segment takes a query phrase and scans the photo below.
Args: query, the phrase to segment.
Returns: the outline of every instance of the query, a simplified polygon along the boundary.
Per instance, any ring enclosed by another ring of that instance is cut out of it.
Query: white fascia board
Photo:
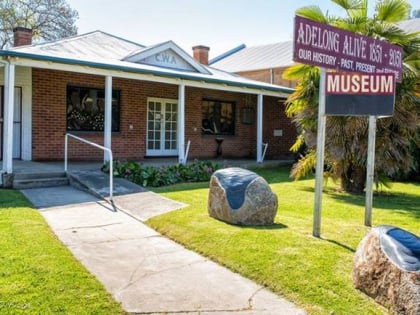
[[[283,92],[266,90],[264,89],[254,89],[247,87],[243,87],[225,84],[219,84],[200,81],[196,81],[177,78],[171,78],[150,74],[145,74],[139,73],[97,68],[93,67],[76,65],[71,65],[46,61],[42,61],[20,58],[13,58],[12,63],[16,65],[21,66],[54,70],[73,72],[96,75],[103,76],[112,76],[112,77],[161,83],[172,84],[176,85],[183,84],[190,87],[227,91],[250,94],[262,94],[266,96],[272,96],[282,98],[287,98],[288,94]]]

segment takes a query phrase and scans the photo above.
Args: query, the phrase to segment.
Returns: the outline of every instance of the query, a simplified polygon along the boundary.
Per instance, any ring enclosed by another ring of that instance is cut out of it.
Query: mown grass
[[[51,231],[38,211],[34,210],[26,199],[17,191],[1,189],[0,194],[0,314],[125,314],[118,303],[114,301],[99,282],[75,259],[65,246],[61,244]]]
[[[254,170],[267,180],[278,197],[279,205],[274,226],[264,227],[241,227],[227,224],[209,217],[207,212],[208,184],[182,184],[154,190],[170,198],[189,204],[188,207],[150,219],[147,223],[152,227],[189,248],[200,253],[265,286],[294,302],[311,314],[384,314],[388,312],[352,286],[352,265],[355,252],[359,243],[369,229],[364,226],[364,195],[352,195],[336,190],[337,186],[330,182],[323,192],[321,239],[312,237],[314,192],[314,179],[307,179],[295,182],[288,179],[289,168],[275,168]],[[420,235],[420,184],[412,183],[394,183],[392,191],[384,191],[374,195],[373,225],[387,224],[395,225]]]

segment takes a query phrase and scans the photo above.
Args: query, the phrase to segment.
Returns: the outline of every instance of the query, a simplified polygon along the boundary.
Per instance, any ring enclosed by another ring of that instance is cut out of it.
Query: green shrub
[[[220,167],[217,163],[209,161],[195,161],[188,165],[177,164],[159,167],[145,166],[133,161],[113,161],[113,175],[117,177],[125,178],[135,183],[146,187],[148,186],[157,187],[170,185],[182,182],[201,182],[210,180],[211,175]],[[109,172],[110,165],[108,161],[102,166],[101,170],[105,172]]]

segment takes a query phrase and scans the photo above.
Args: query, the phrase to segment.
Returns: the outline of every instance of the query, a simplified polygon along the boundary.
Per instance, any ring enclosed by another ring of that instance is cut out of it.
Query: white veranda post
[[[13,127],[14,105],[14,96],[15,74],[15,65],[7,63],[5,66],[4,77],[5,86],[4,89],[5,94],[4,119],[4,126],[3,135],[4,139],[3,148],[3,171],[9,174],[13,172]]]
[[[180,84],[178,90],[178,145],[178,161],[181,165],[186,163],[185,156],[185,152],[184,148],[185,144],[185,86],[184,84]]]
[[[104,125],[104,147],[111,149],[112,127],[112,77],[110,76],[106,76],[105,81],[105,102]],[[110,160],[109,153],[105,151],[104,154],[104,162],[106,162]]]
[[[258,94],[257,101],[257,150],[257,163],[262,163],[262,148],[263,140],[262,142],[263,132],[263,96],[262,94]]]

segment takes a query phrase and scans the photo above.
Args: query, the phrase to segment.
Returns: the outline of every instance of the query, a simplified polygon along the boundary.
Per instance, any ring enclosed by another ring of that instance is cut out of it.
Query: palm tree
[[[386,40],[403,48],[403,80],[397,86],[395,109],[393,117],[379,119],[377,125],[375,171],[377,179],[392,177],[409,172],[414,164],[410,143],[420,146],[419,131],[420,102],[416,96],[420,90],[420,34],[416,33],[409,34],[399,28],[397,23],[408,18],[410,7],[406,0],[385,0],[376,2],[374,17],[369,17],[367,13],[367,0],[331,0],[346,11],[346,17],[336,17],[324,14],[318,6],[308,6],[297,10],[296,14],[313,20],[377,39]],[[328,174],[340,180],[342,189],[354,193],[362,193],[365,185],[368,132],[368,117],[349,117],[329,116],[326,123],[325,168]],[[296,64],[287,69],[284,75],[286,79],[299,81],[295,91],[288,99],[286,111],[298,127],[299,134],[292,150],[301,152],[305,148],[304,154],[292,169],[291,176],[298,179],[312,171],[315,165],[319,82],[320,73],[318,67]]]

